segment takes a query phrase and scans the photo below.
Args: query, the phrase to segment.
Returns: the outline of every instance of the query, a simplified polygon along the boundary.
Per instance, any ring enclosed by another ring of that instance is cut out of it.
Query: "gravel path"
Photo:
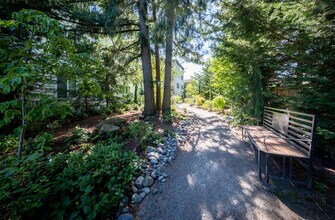
[[[203,219],[209,220],[212,219],[300,219],[299,215],[292,211],[275,196],[267,191],[264,186],[258,181],[256,171],[256,166],[253,153],[247,144],[238,140],[217,114],[208,112],[197,108],[181,104],[180,108],[185,108],[199,118],[198,123],[194,125],[194,129],[190,136],[189,144],[180,147],[177,157],[173,164],[166,168],[164,172],[169,175],[165,183],[155,183],[160,192],[154,195],[150,194],[138,207],[137,219],[163,220],[172,219],[190,220]]]

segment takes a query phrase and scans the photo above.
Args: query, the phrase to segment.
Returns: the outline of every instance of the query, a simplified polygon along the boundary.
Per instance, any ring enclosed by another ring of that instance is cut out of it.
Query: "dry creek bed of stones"
[[[193,115],[187,119],[179,123],[177,127],[174,131],[176,135],[171,135],[170,133],[163,139],[163,143],[157,143],[157,147],[148,146],[146,150],[146,158],[141,160],[141,173],[139,176],[135,177],[132,183],[132,188],[133,194],[131,199],[133,204],[138,204],[142,202],[146,197],[149,193],[155,194],[159,192],[159,189],[155,187],[155,182],[165,183],[169,176],[163,172],[165,167],[166,167],[174,161],[177,155],[178,147],[186,143],[189,139],[189,133],[193,129],[192,125],[194,120],[197,120]],[[130,220],[134,218],[129,213],[129,207],[125,207],[122,211],[122,214],[118,218],[118,220]]]

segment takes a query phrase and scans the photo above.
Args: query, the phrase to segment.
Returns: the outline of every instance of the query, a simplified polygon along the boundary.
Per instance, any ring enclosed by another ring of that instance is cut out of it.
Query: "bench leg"
[[[262,167],[261,158],[261,152],[262,151],[258,150],[258,172],[259,180],[262,180],[261,165]]]
[[[269,154],[266,154],[266,168],[265,166],[266,172],[266,183],[269,183]]]
[[[308,179],[307,186],[310,190],[312,187],[312,172],[313,168],[312,165],[312,161],[310,158],[308,161]]]
[[[285,179],[286,173],[286,157],[283,157],[283,179]]]

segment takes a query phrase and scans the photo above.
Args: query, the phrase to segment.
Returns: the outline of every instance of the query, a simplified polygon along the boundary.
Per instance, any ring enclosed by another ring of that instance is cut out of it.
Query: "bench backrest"
[[[288,110],[284,109],[280,109],[268,107],[265,107],[264,112],[263,122],[263,126],[273,131],[282,136],[286,137],[291,144],[311,157],[312,148],[314,144],[315,140],[316,120],[315,115],[302,113]]]

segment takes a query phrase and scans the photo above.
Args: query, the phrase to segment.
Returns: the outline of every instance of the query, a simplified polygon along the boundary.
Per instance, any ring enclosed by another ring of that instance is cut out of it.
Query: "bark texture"
[[[165,68],[165,72],[164,89],[164,93],[162,110],[163,114],[170,114],[171,112],[171,79],[172,67],[173,45],[173,32],[175,21],[175,14],[174,9],[175,1],[171,0],[167,1],[167,9],[166,13],[167,19],[167,24],[166,43],[166,47]]]
[[[154,99],[153,84],[152,71],[151,60],[150,49],[149,36],[149,32],[148,28],[146,24],[147,18],[147,5],[146,0],[138,0],[139,18],[140,39],[141,45],[141,53],[142,67],[144,86],[144,110],[143,114],[146,116],[154,115],[155,113],[155,106]]]
[[[161,108],[161,90],[160,79],[161,81],[160,72],[160,60],[159,47],[157,42],[155,42],[155,47],[154,45],[155,51],[155,63],[156,81],[156,110],[159,112]],[[153,0],[153,19],[156,24],[157,21],[157,15],[155,1]]]

